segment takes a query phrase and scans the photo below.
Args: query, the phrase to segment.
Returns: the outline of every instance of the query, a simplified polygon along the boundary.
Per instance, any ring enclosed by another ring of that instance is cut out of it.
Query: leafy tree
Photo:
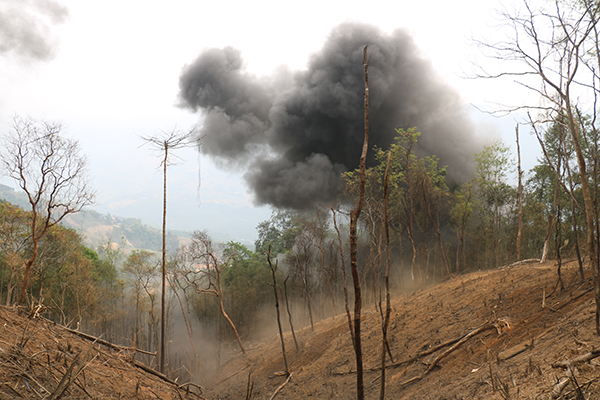
[[[513,170],[513,164],[510,148],[498,139],[485,146],[481,151],[475,154],[477,194],[480,214],[482,218],[479,228],[481,233],[480,237],[484,242],[485,249],[490,249],[491,253],[485,253],[484,263],[492,262],[494,267],[500,264],[500,241],[504,242],[504,248],[507,248],[508,236],[502,236],[506,231],[515,192],[508,182],[509,175]]]
[[[302,228],[301,223],[299,225],[298,215],[290,211],[273,210],[271,217],[267,220],[260,223],[257,227],[258,238],[255,242],[255,251],[261,254],[268,252],[270,246],[272,254],[284,253],[292,248],[295,237]]]
[[[19,279],[22,265],[26,256],[25,252],[28,246],[30,215],[22,209],[4,201],[0,201],[0,273],[2,285],[2,289],[6,290],[5,304],[8,306],[12,303],[13,290]]]

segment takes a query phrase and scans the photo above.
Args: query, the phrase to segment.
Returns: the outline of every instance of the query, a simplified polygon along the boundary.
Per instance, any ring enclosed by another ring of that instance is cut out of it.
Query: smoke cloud
[[[340,190],[340,172],[358,167],[363,138],[363,96],[364,90],[363,47],[368,44],[370,99],[370,149],[375,145],[386,149],[396,136],[395,128],[417,127],[422,134],[419,145],[421,154],[437,154],[442,165],[449,165],[449,178],[459,181],[468,178],[473,171],[472,155],[480,148],[472,124],[465,114],[460,96],[440,79],[429,62],[424,58],[407,32],[399,29],[389,36],[373,26],[346,22],[333,30],[321,51],[311,56],[306,70],[295,72],[281,70],[268,77],[258,77],[246,72],[240,51],[232,48],[212,49],[202,52],[195,61],[183,68],[179,81],[181,106],[201,112],[201,151],[212,156],[224,166],[246,169],[245,179],[253,192],[257,203],[289,208],[304,208],[314,201],[333,200]]]
[[[64,23],[68,16],[68,10],[57,2],[50,0],[5,0],[0,3],[0,55],[12,53],[22,58],[46,61],[54,57],[57,43],[51,32],[53,26]]]

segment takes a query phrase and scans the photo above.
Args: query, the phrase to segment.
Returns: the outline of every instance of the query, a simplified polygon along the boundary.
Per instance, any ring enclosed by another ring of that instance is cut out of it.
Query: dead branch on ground
[[[150,352],[140,349],[133,347],[128,347],[117,345],[94,336],[75,330],[62,326],[67,331],[87,340],[91,341],[96,342],[105,346],[119,351],[124,351],[122,350],[136,352],[153,356],[155,356],[158,354],[155,352]]]
[[[81,359],[81,352],[77,355],[63,376],[57,387],[53,393],[46,400],[57,400],[61,398],[70,385],[74,382],[87,366],[89,366],[96,357],[95,355],[90,361],[86,363],[88,357],[91,351],[95,347],[93,342]],[[73,373],[74,367],[77,367],[77,370]]]
[[[587,353],[570,360],[556,362],[552,364],[552,368],[568,368],[575,365],[590,361],[591,360],[600,356],[600,348],[596,348],[591,351]]]
[[[269,399],[269,400],[273,400],[277,395],[283,388],[291,379],[293,374],[293,372],[292,372],[290,373],[289,373],[288,377],[285,382],[280,385]]]
[[[474,336],[478,334],[488,330],[495,329],[499,332],[499,325],[497,322],[486,324],[470,332],[465,335],[458,341],[448,349],[436,357],[433,361],[428,367],[425,372],[418,376],[412,378],[402,383],[401,386],[404,386],[416,381],[423,379],[441,360],[457,349],[469,339]],[[497,321],[507,324],[507,322],[501,319]]]

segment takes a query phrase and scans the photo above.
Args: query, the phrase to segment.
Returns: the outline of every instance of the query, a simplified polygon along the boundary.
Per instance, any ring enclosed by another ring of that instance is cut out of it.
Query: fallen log
[[[538,263],[542,261],[539,259],[525,259],[513,263],[509,265],[504,266],[503,268],[509,268],[520,265],[524,264],[535,263],[537,262]]]
[[[531,343],[522,343],[511,348],[498,354],[498,361],[504,361],[509,359],[517,355],[522,353],[527,350],[534,347],[533,341],[532,339]]]
[[[585,295],[595,289],[592,287],[588,288],[588,289],[581,293],[576,296],[573,297],[558,307],[549,307],[550,310],[554,312],[555,312],[561,309],[569,304],[573,301]]]
[[[600,356],[600,348],[597,348],[587,353],[570,360],[556,362],[552,364],[552,368],[568,368],[574,365],[583,363],[591,360]]]
[[[144,350],[130,347],[120,346],[91,335],[63,326],[63,328],[67,331],[87,340],[99,343],[105,346],[119,351],[124,351],[122,350],[136,352],[153,356],[156,356],[156,352],[152,353]]]
[[[435,358],[424,373],[419,376],[414,377],[402,383],[401,386],[404,386],[416,381],[423,379],[441,360],[457,349],[463,344],[470,338],[478,334],[491,329],[498,329],[498,325],[493,323],[484,325],[464,335],[461,339],[448,349]]]

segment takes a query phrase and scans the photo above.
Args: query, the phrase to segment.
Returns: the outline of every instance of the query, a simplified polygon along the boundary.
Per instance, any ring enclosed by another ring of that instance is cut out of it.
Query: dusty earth
[[[29,310],[0,307],[0,400],[15,399],[98,399],[162,399],[166,400],[197,399],[203,398],[197,394],[201,389],[192,386],[180,385],[166,377],[162,378],[142,370],[143,365],[133,359],[133,352],[125,349],[112,349],[99,343],[84,339],[44,318],[37,315],[36,310]]]
[[[591,279],[580,282],[576,263],[572,262],[562,266],[565,289],[553,291],[557,281],[556,266],[554,262],[523,265],[456,276],[444,282],[394,299],[389,334],[393,365],[386,369],[386,399],[600,399],[600,358],[565,368],[553,368],[552,363],[568,360],[600,347],[600,340],[595,334],[595,308]],[[300,350],[296,350],[290,333],[283,333],[292,377],[279,391],[277,399],[356,399],[355,360],[345,314],[319,322],[314,329],[305,328],[297,333]],[[212,399],[269,399],[286,380],[279,337],[275,337],[250,349],[247,356],[238,356],[227,363],[214,381],[207,385],[206,397]],[[364,308],[363,335],[366,399],[378,399],[380,387],[381,321],[379,311],[373,308]],[[558,381],[572,375],[562,390],[552,397]],[[431,371],[422,376],[432,363]],[[591,276],[591,271],[585,270],[586,276]]]
[[[439,284],[394,299],[389,334],[392,360],[386,371],[386,399],[600,399],[600,357],[564,368],[554,365],[600,348],[600,340],[595,334],[592,280],[579,281],[576,263],[572,262],[563,267],[564,290],[554,289],[557,279],[555,263],[529,264],[456,276]],[[43,318],[9,308],[0,308],[0,399],[211,399],[270,399],[280,387],[276,399],[356,399],[355,359],[345,314],[330,318],[296,332],[299,350],[295,346],[290,332],[284,333],[291,378],[286,375],[278,336],[250,347],[246,355],[239,355],[226,362],[212,380],[203,382],[203,395],[189,393],[186,388],[199,393],[197,388],[179,385],[146,372],[133,362],[130,351],[116,351],[98,343],[83,339]],[[364,307],[363,338],[366,399],[378,399],[380,387],[381,321],[379,310]],[[558,381],[565,382],[559,394]]]

